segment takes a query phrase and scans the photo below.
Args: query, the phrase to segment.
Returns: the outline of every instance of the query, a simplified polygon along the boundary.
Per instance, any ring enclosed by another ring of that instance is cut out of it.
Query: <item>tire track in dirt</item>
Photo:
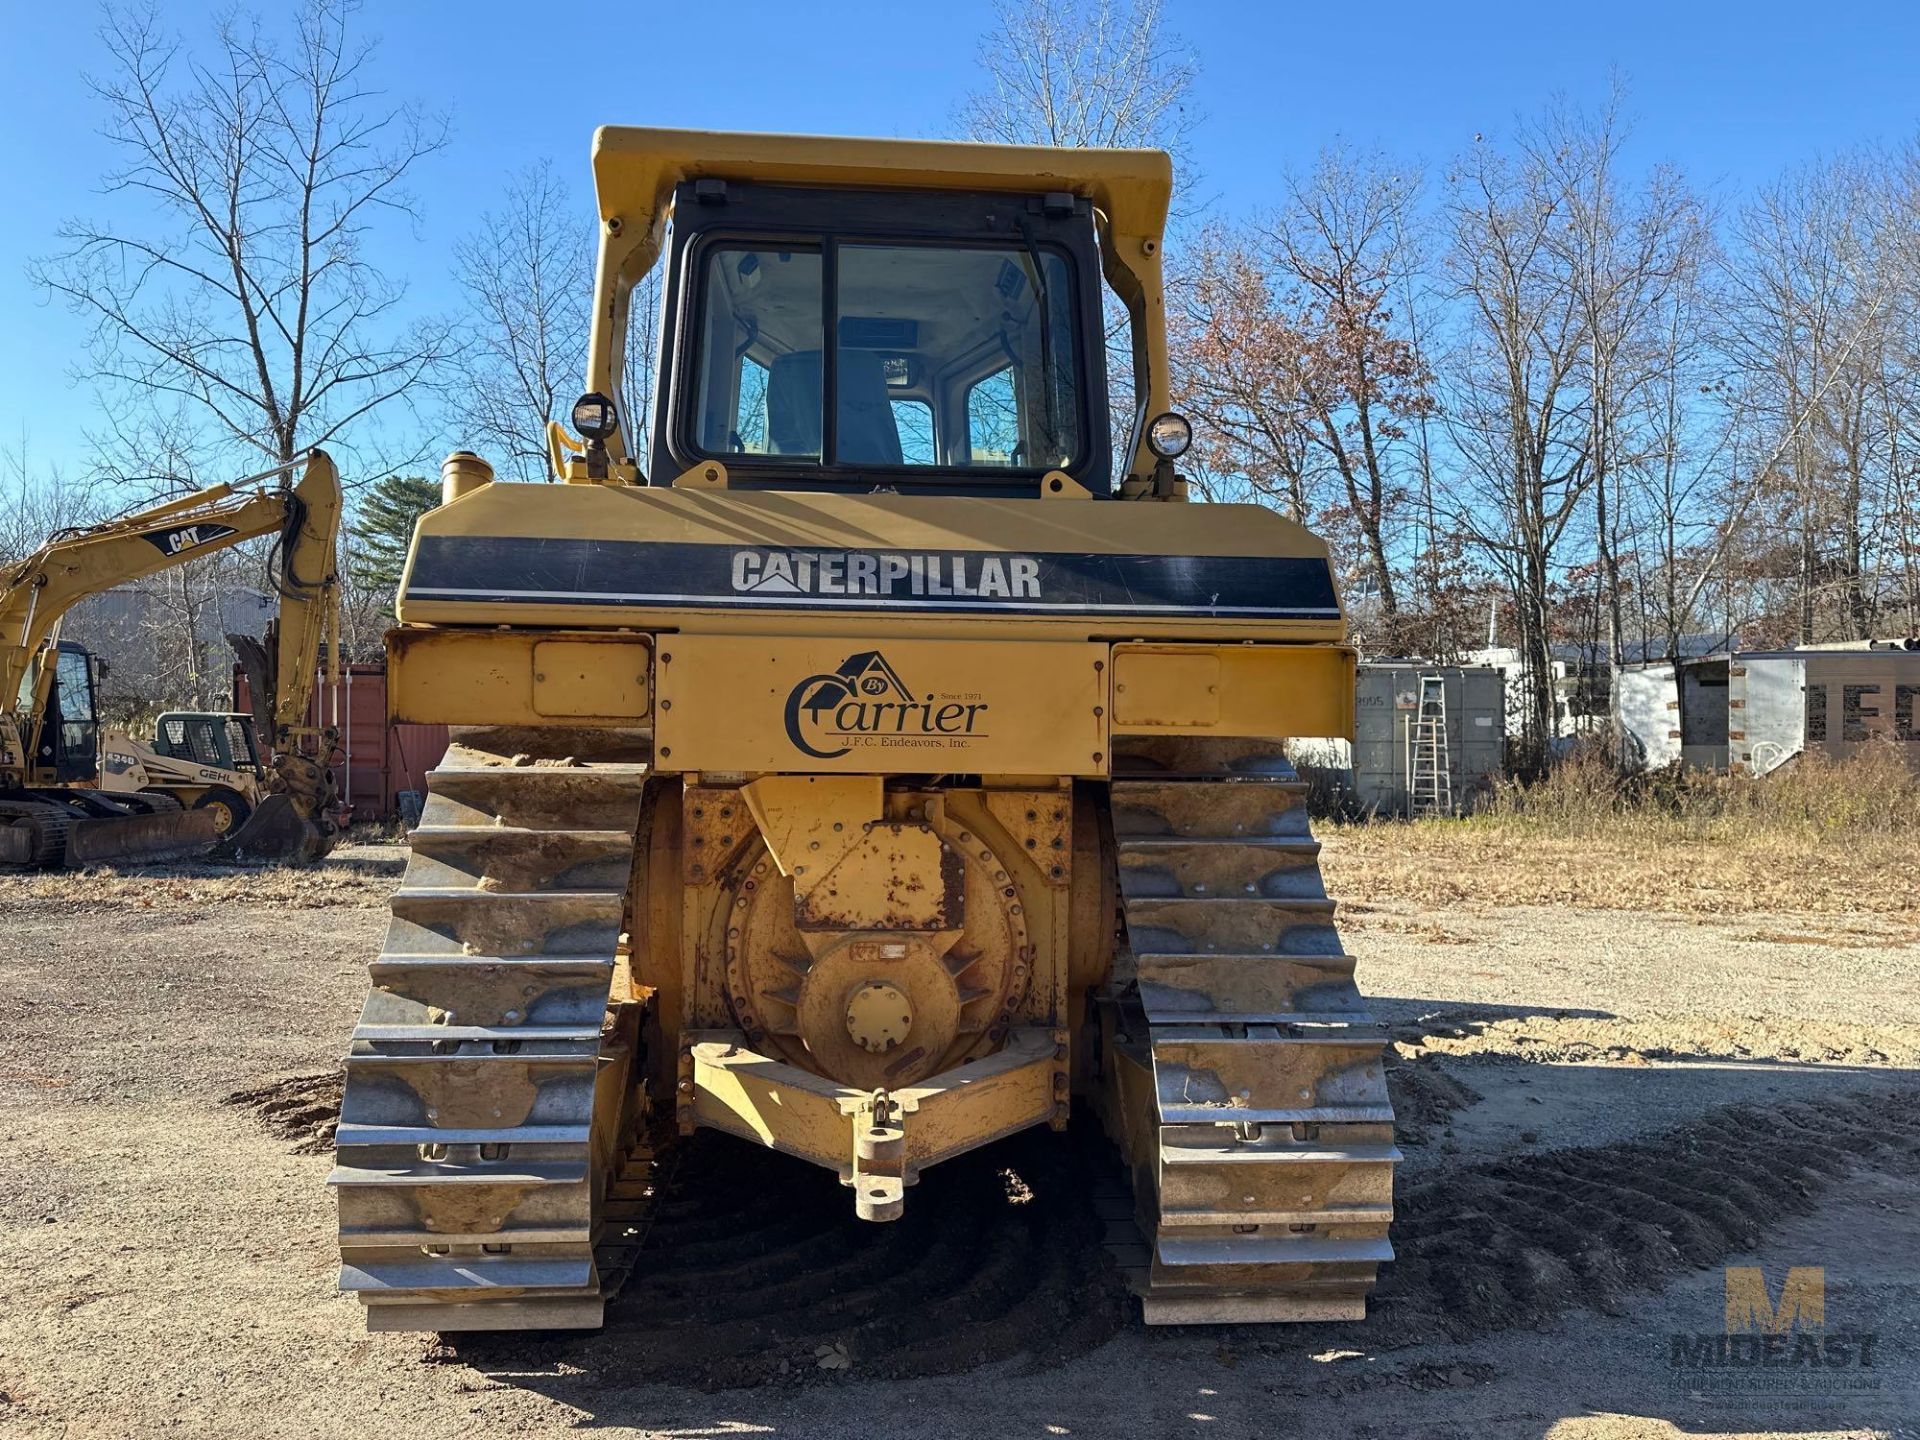
[[[1618,1314],[1634,1292],[1660,1288],[1666,1278],[1751,1249],[1779,1221],[1811,1211],[1824,1191],[1859,1165],[1920,1173],[1920,1118],[1908,1104],[1890,1105],[1885,1089],[1816,1103],[1725,1107],[1685,1126],[1644,1139],[1467,1164],[1405,1189],[1396,1197],[1395,1261],[1383,1271],[1368,1323],[1354,1334],[1398,1344],[1469,1337],[1495,1330],[1539,1324],[1575,1306]]]
[[[1024,1355],[1036,1368],[1063,1364],[1138,1322],[1089,1200],[1093,1179],[1117,1164],[1113,1152],[1089,1125],[1066,1137],[1033,1131],[941,1165],[910,1191],[902,1220],[880,1225],[859,1221],[838,1178],[803,1162],[704,1132],[684,1143],[662,1178],[636,1270],[597,1334],[457,1334],[429,1344],[428,1358],[468,1363],[537,1387],[542,1370],[576,1385],[674,1384],[707,1390],[945,1374]],[[1397,1259],[1386,1266],[1364,1324],[1207,1330],[1222,1341],[1289,1350],[1343,1340],[1375,1351],[1541,1324],[1574,1307],[1618,1314],[1635,1295],[1754,1247],[1772,1225],[1812,1210],[1825,1190],[1862,1165],[1920,1175],[1920,1119],[1910,1087],[1884,1087],[1817,1102],[1722,1107],[1673,1130],[1627,1142],[1518,1155],[1459,1166],[1399,1190],[1393,1233]],[[303,1154],[328,1149],[338,1078],[316,1074],[235,1093],[230,1103],[249,1106]]]
[[[1017,1356],[1047,1368],[1096,1348],[1133,1321],[1133,1307],[1101,1245],[1103,1232],[1083,1180],[1103,1142],[1091,1135],[1062,1136],[1034,1131],[944,1163],[908,1191],[904,1217],[886,1225],[860,1221],[838,1177],[801,1161],[705,1133],[691,1138],[664,1178],[634,1273],[596,1336],[534,1338],[509,1334],[445,1337],[438,1358],[523,1372],[530,1359],[603,1370],[621,1383],[670,1383],[710,1390],[851,1376],[864,1379],[953,1373]]]

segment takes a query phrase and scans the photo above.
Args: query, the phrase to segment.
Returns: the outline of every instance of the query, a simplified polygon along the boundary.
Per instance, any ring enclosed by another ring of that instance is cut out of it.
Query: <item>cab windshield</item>
[[[719,241],[704,252],[697,303],[698,379],[691,436],[700,455],[798,465],[917,467],[994,472],[1067,468],[1081,460],[1084,446],[1072,269],[1064,254],[1035,245],[1006,247],[840,242],[817,246]]]

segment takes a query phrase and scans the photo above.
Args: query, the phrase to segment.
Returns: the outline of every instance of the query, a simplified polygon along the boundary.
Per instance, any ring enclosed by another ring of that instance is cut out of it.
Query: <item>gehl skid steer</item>
[[[59,533],[26,560],[0,571],[0,865],[47,868],[182,858],[220,848],[239,857],[305,863],[329,853],[340,831],[339,791],[327,763],[336,736],[307,722],[320,649],[329,637],[328,665],[337,671],[338,587],[334,560],[343,495],[330,457],[317,451],[287,466],[205,489],[96,526]],[[255,539],[273,539],[269,569],[279,597],[278,617],[264,646],[248,637],[229,636],[250,675],[255,716],[175,712],[159,716],[152,739],[100,729],[95,704],[97,661],[80,644],[58,638],[60,622],[73,605],[88,597]]]
[[[1091,1107],[1129,1167],[1142,1242],[1133,1279],[1151,1323],[1357,1318],[1388,1246],[1395,1153],[1381,1048],[1338,937],[1285,740],[1350,732],[1354,665],[1324,543],[1264,507],[1190,503],[1176,464],[1192,433],[1169,408],[1161,252],[1171,173],[1165,154],[607,128],[594,141],[600,231],[587,393],[548,435],[556,485],[497,483],[483,457],[457,451],[414,538],[388,648],[395,716],[457,727],[431,788],[349,1056],[335,1172],[343,1278],[375,1328],[445,1330],[597,1326],[621,1266],[595,1240],[661,1147],[704,1126],[838,1172],[860,1217],[891,1220],[950,1156]],[[649,418],[630,407],[630,297],[656,263],[665,289],[656,400]],[[1128,313],[1136,406],[1111,444],[1101,279]]]

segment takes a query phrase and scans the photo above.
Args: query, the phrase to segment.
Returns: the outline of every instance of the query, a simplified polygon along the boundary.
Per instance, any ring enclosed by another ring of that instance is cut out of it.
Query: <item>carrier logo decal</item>
[[[148,533],[141,536],[164,554],[175,555],[236,533],[234,527],[210,522],[203,522],[168,530]]]
[[[990,708],[977,694],[918,692],[912,689],[878,650],[851,654],[835,672],[808,676],[792,687],[785,704],[785,729],[791,743],[804,754],[817,759],[836,759],[857,747],[878,746],[964,750],[974,738],[983,738],[979,720]]]
[[[1042,600],[1039,558],[1023,555],[770,550],[743,549],[732,552],[731,584],[735,593],[760,594],[893,597],[898,596],[1028,600]]]

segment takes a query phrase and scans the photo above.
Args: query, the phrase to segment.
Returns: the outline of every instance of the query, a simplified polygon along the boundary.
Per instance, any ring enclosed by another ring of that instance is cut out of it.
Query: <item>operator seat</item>
[[[880,356],[872,352],[842,349],[838,356],[837,463],[895,466],[903,463],[903,452]],[[819,350],[795,351],[772,360],[767,382],[768,435],[772,454],[818,456],[821,452],[821,420],[822,354]]]
[[[903,452],[887,386],[881,357],[872,351],[840,349],[837,380],[839,402],[836,459],[844,463],[897,466],[903,463]]]

